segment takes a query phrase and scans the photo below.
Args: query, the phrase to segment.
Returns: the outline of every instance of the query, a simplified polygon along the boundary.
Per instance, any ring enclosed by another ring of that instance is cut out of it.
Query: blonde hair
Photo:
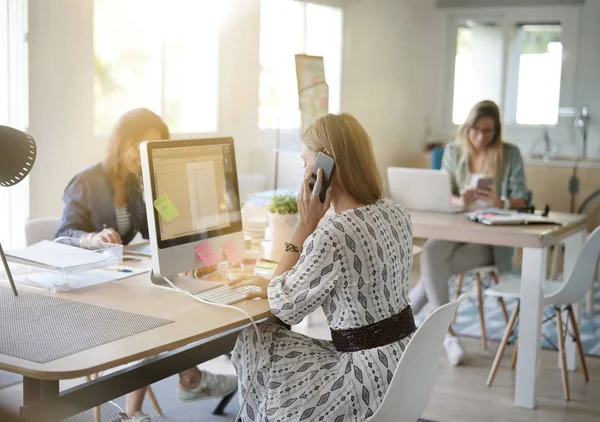
[[[131,145],[143,141],[143,137],[152,129],[157,130],[160,134],[161,139],[169,139],[169,131],[167,126],[159,116],[150,110],[145,108],[136,108],[127,112],[120,117],[114,127],[109,137],[106,149],[104,162],[111,175],[118,176],[121,171],[121,158],[125,152]]]
[[[462,153],[462,157],[468,159],[473,153],[473,147],[469,139],[469,130],[474,127],[479,119],[483,117],[487,117],[493,119],[495,124],[495,132],[494,137],[487,147],[484,159],[484,170],[487,175],[492,177],[496,176],[503,160],[503,153],[502,126],[499,107],[492,101],[482,101],[475,105],[471,110],[466,120],[459,128],[456,139],[456,143],[460,148]]]
[[[335,175],[336,179],[340,184],[344,191],[361,204],[369,205],[374,203],[383,197],[382,179],[376,162],[371,139],[363,127],[352,115],[345,113],[338,114],[331,114],[318,118],[305,131],[302,138],[303,143],[311,150],[316,151],[326,152],[334,158],[336,166]]]

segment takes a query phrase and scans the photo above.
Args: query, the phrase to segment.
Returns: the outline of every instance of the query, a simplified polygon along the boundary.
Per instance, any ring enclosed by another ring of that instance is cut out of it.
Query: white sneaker
[[[202,376],[199,386],[190,390],[186,389],[179,383],[179,397],[181,401],[186,402],[226,396],[236,391],[238,386],[238,380],[237,376],[233,375],[214,374],[206,371],[202,371]]]
[[[125,414],[120,414],[120,419],[117,419],[112,422],[151,422],[151,418],[143,412],[139,411],[135,412],[135,413],[133,417],[129,417]]]
[[[463,348],[459,340],[456,336],[447,335],[444,341],[444,347],[449,361],[451,365],[455,366],[459,365],[462,361],[465,353]]]

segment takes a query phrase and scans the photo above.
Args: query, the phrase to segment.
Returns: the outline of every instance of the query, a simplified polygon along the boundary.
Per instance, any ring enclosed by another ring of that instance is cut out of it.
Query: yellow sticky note
[[[175,218],[179,216],[179,212],[171,201],[167,194],[163,194],[154,200],[154,206],[155,208],[165,220],[167,222],[169,222]]]

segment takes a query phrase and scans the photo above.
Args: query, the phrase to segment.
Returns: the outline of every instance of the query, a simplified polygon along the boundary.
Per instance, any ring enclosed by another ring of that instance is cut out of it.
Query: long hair
[[[485,174],[491,177],[496,176],[503,160],[503,152],[502,127],[500,112],[499,107],[492,101],[482,101],[475,105],[471,110],[465,122],[459,127],[456,139],[456,144],[461,148],[462,157],[468,159],[473,153],[473,147],[469,139],[469,130],[474,127],[479,119],[483,117],[487,117],[493,119],[495,124],[495,132],[492,141],[488,144],[484,160],[484,168]]]
[[[120,117],[114,127],[109,137],[106,149],[104,162],[111,175],[118,176],[122,170],[121,158],[124,153],[131,145],[143,141],[143,136],[153,129],[158,130],[162,139],[169,139],[169,131],[167,126],[159,116],[150,110],[145,108],[136,108],[127,112]]]
[[[307,128],[302,138],[303,143],[310,149],[314,151],[326,151],[333,156],[336,165],[335,176],[344,191],[361,204],[371,205],[383,197],[382,179],[376,162],[371,139],[363,127],[352,115],[345,113],[338,114],[331,114],[318,118]]]

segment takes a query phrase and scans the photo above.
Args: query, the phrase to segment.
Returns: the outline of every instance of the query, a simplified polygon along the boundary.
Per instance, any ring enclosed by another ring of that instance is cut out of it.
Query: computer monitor
[[[207,139],[152,141],[142,142],[140,146],[142,172],[153,268],[151,278],[152,282],[165,287],[163,277],[174,277],[178,274],[205,266],[195,248],[207,241],[219,257],[224,261],[222,245],[233,238],[239,250],[244,251],[242,224],[233,138],[214,138]],[[157,199],[162,202],[161,213],[154,203]],[[165,205],[166,196],[169,202]]]

